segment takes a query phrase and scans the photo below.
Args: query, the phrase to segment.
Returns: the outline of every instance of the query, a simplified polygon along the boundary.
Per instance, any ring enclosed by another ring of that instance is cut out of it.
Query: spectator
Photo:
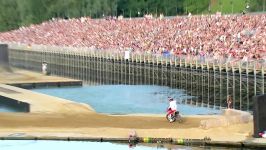
[[[162,13],[159,18],[153,18],[152,15],[146,15],[146,18],[128,19],[123,19],[123,15],[117,18],[107,17],[109,19],[92,19],[84,17],[77,19],[55,19],[36,25],[32,25],[28,27],[24,27],[8,32],[0,33],[0,42],[12,42],[28,44],[47,45],[74,47],[83,47],[92,48],[109,51],[124,51],[129,48],[136,53],[151,52],[155,54],[162,54],[163,48],[167,49],[172,55],[179,55],[181,54],[193,57],[199,56],[203,62],[204,58],[212,56],[218,61],[225,56],[229,56],[228,61],[235,60],[240,60],[245,57],[255,60],[265,58],[266,52],[266,30],[265,26],[266,22],[266,14],[236,15],[222,15],[219,12],[215,15],[197,16],[186,16],[170,18],[164,18]]]
[[[231,95],[228,95],[227,98],[227,107],[228,109],[232,109],[233,107],[233,100]]]

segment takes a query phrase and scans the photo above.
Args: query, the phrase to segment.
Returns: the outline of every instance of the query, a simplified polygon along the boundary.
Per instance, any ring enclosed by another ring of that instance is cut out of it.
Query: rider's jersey
[[[177,105],[175,100],[171,101],[170,100],[169,108],[171,108],[171,110],[177,110]]]

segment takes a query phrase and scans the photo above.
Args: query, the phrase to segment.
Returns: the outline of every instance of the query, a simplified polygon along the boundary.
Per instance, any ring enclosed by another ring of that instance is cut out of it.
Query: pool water
[[[42,141],[34,140],[0,140],[0,146],[1,150],[125,150],[129,149],[138,150],[153,150],[157,149],[164,150],[241,150],[250,150],[252,149],[244,148],[234,148],[220,147],[198,146],[197,147],[177,145],[165,144],[149,144],[151,143],[144,144],[130,145],[126,143],[119,143],[101,142],[79,141],[50,141],[46,140]]]
[[[186,95],[184,90],[174,89],[164,86],[142,85],[101,85],[97,86],[70,87],[57,88],[34,89],[33,91],[42,93],[66,99],[71,100],[76,102],[88,104],[94,108],[96,112],[100,113],[115,114],[165,114],[166,109],[168,106],[168,102],[167,97],[170,96],[176,99],[178,104],[177,106],[179,111],[184,115],[205,114],[217,114],[221,111],[211,108],[202,107],[198,107],[190,105],[181,104],[181,101],[187,98],[191,98],[193,96]]]
[[[127,144],[120,144],[105,142],[99,143],[101,142],[91,142],[71,141],[36,141],[16,140],[8,140],[6,141],[0,141],[0,144],[1,150],[61,150],[59,149],[66,150],[77,150],[75,149],[82,150],[89,150],[89,149],[93,150],[95,149],[100,150],[104,149],[113,150],[119,150],[130,149],[129,145]],[[149,150],[156,149],[156,147],[138,146],[137,146],[133,148],[135,149],[133,150]],[[184,149],[188,149],[190,148],[186,148]]]

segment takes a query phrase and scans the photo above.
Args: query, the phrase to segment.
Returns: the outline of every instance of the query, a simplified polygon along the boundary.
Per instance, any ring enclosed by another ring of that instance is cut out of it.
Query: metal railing
[[[266,60],[262,59],[258,60],[252,59],[245,61],[241,59],[220,57],[219,59],[215,59],[214,57],[210,56],[204,56],[206,57],[187,55],[181,55],[177,56],[170,54],[166,56],[162,54],[146,52],[145,51],[141,53],[137,52],[130,52],[130,56],[129,60],[132,61],[151,62],[159,64],[182,65],[186,66],[191,65],[195,65],[197,68],[202,66],[210,68],[209,67],[228,68],[228,67],[233,68],[237,68],[241,70],[252,70],[261,71],[266,69]],[[95,57],[120,60],[124,59],[125,51],[118,50],[112,49],[106,50],[102,50],[94,48],[82,47],[67,47],[57,46],[35,45],[31,45],[12,43],[8,43],[10,49],[32,50],[35,51],[43,51],[59,53],[74,53],[77,55],[81,55],[86,54]]]

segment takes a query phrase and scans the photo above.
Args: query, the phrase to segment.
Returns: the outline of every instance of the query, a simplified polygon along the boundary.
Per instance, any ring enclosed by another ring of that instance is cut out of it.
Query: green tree
[[[265,11],[266,7],[266,0],[251,0],[250,2],[249,0],[250,10],[250,11],[255,12],[260,12]]]
[[[18,7],[16,0],[1,0],[0,3],[0,31],[10,30],[13,29],[18,28],[21,22],[21,19],[19,14]]]
[[[195,14],[201,13],[207,10],[208,9],[210,0],[184,0],[183,3],[183,9],[184,9],[186,14],[190,13]]]

